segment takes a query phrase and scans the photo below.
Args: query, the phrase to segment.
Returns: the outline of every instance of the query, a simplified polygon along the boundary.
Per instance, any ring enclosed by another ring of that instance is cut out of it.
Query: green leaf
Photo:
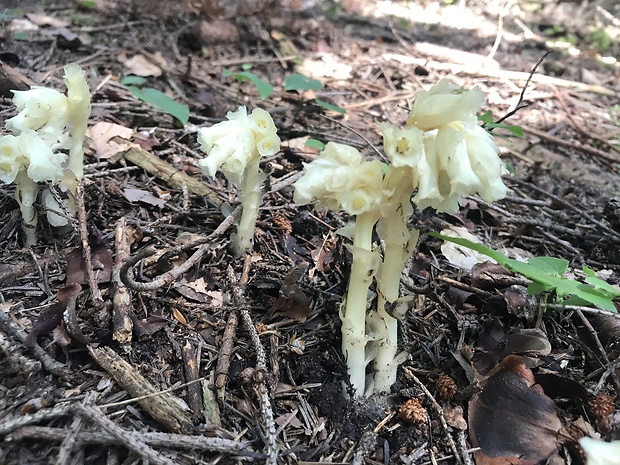
[[[544,272],[548,274],[559,276],[563,275],[567,271],[569,262],[568,260],[552,257],[534,257],[527,260],[529,264],[538,268]]]
[[[524,135],[524,131],[522,127],[515,125],[498,125],[498,127],[502,128],[507,130],[515,136],[518,137],[523,137]]]
[[[141,86],[146,82],[145,78],[133,75],[128,75],[122,79],[121,84],[124,85],[128,86],[132,85],[137,86]]]
[[[246,64],[242,64],[241,67],[244,71],[250,71],[248,70],[252,69],[253,65],[248,63],[244,63]]]
[[[310,138],[306,141],[304,145],[308,147],[317,149],[322,150],[325,148],[325,144],[318,140]]]
[[[487,110],[484,114],[480,115],[478,115],[478,119],[485,125],[491,124],[494,122],[492,112],[491,110]]]
[[[79,0],[78,5],[80,7],[86,9],[93,10],[97,8],[97,3],[93,0]]]
[[[153,88],[147,88],[141,89],[134,86],[129,86],[129,89],[132,94],[139,99],[156,107],[166,112],[174,117],[184,125],[189,121],[189,106],[176,102],[165,94]]]
[[[273,93],[274,87],[254,74],[248,71],[246,71],[235,73],[225,68],[224,73],[226,77],[234,76],[236,80],[240,83],[246,80],[248,80],[254,84],[258,91],[261,99],[264,100],[270,96]]]
[[[343,108],[336,105],[331,104],[325,101],[318,99],[314,99],[314,102],[318,105],[329,111],[333,111],[341,114],[345,114],[346,112],[347,111]]]
[[[321,82],[315,79],[312,79],[302,74],[297,73],[289,75],[285,78],[284,85],[284,91],[299,90],[320,90],[323,86]]]
[[[620,292],[603,281],[591,276],[585,278],[595,283],[584,284],[561,276],[557,272],[565,272],[564,259],[555,259],[551,257],[531,258],[527,264],[507,257],[502,253],[486,246],[461,238],[455,238],[441,235],[431,231],[430,236],[435,237],[464,246],[492,258],[501,265],[535,282],[528,287],[528,292],[554,291],[559,298],[574,295],[591,304],[606,310],[616,312],[612,299],[620,297]]]

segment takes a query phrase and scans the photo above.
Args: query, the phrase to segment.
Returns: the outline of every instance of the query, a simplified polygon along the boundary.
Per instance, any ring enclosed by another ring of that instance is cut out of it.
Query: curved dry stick
[[[198,244],[202,244],[183,264],[161,275],[152,281],[147,283],[139,282],[134,279],[131,268],[143,259],[155,254],[156,250],[154,246],[149,246],[144,249],[134,256],[130,258],[124,263],[119,272],[119,276],[124,285],[129,288],[136,291],[150,291],[158,289],[171,283],[197,263],[208,250],[213,240],[224,233],[228,228],[232,226],[242,210],[238,206],[231,214],[227,216],[213,232],[208,236],[190,244],[186,244],[172,248],[163,255],[170,257],[176,255],[182,251],[192,248]]]

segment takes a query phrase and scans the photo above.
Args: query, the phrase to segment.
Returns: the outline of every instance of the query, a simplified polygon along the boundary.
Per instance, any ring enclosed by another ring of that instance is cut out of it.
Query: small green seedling
[[[236,107],[241,85],[245,81],[249,81],[253,83],[257,89],[261,100],[264,100],[273,94],[274,87],[248,70],[252,67],[249,65],[243,65],[244,71],[240,72],[234,72],[227,69],[224,70],[224,76],[228,77],[233,76],[237,80],[238,86],[235,105]]]
[[[304,145],[308,147],[317,149],[322,151],[325,147],[324,143],[318,140],[310,138],[306,141]]]
[[[602,309],[612,312],[617,312],[613,300],[620,298],[620,290],[595,276],[595,272],[586,266],[582,267],[583,272],[587,275],[584,283],[567,278],[563,276],[568,268],[568,260],[551,257],[538,257],[530,258],[527,263],[506,257],[503,253],[481,244],[475,243],[465,239],[446,236],[437,233],[431,232],[431,236],[469,248],[493,259],[506,268],[519,274],[533,281],[528,287],[528,293],[532,295],[542,292],[555,292],[556,296],[561,299],[563,304],[584,305],[594,305]]]
[[[284,91],[298,91],[302,94],[302,98],[300,101],[298,111],[304,103],[303,96],[303,91],[313,91],[322,89],[323,87],[322,83],[315,79],[310,78],[300,73],[297,73],[286,76],[284,83]],[[333,111],[342,114],[346,113],[345,109],[336,105],[331,104],[321,99],[313,98],[314,102],[318,105],[329,111]]]
[[[519,126],[513,125],[506,125],[499,123],[495,123],[492,112],[488,109],[484,114],[478,115],[478,119],[482,122],[482,127],[490,132],[494,129],[498,128],[507,130],[513,135],[517,137],[523,137],[524,133],[523,128]]]
[[[315,79],[310,78],[304,75],[299,73],[295,73],[287,76],[284,82],[284,91],[299,91],[316,90],[320,90],[323,86],[321,82]]]
[[[188,124],[190,111],[188,106],[177,102],[159,90],[149,87],[140,87],[146,83],[145,78],[131,75],[124,78],[121,82],[123,85],[127,85],[131,93],[137,98],[164,111],[174,117],[183,125]]]

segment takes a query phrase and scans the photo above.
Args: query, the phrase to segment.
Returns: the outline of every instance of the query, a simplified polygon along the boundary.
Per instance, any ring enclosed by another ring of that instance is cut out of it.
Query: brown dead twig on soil
[[[167,433],[129,431],[117,425],[106,416],[99,406],[94,405],[87,394],[84,403],[67,403],[31,414],[14,416],[0,420],[0,436],[5,436],[5,441],[12,442],[34,439],[41,439],[61,442],[61,449],[56,463],[64,463],[60,459],[76,448],[89,444],[107,445],[112,444],[123,445],[132,451],[156,464],[169,465],[176,463],[150,446],[172,449],[185,449],[218,452],[258,459],[262,459],[265,455],[247,449],[250,443],[228,439]],[[70,429],[38,426],[30,426],[31,424],[77,414],[80,422],[74,421]],[[94,423],[104,431],[82,431],[82,426],[85,421]]]
[[[175,432],[183,432],[192,422],[191,415],[186,410],[182,401],[170,392],[163,392],[138,373],[130,364],[125,361],[109,347],[98,347],[88,346],[89,352],[93,358],[114,380],[134,398],[149,415],[169,430]]]
[[[173,449],[190,450],[200,450],[227,453],[233,455],[258,459],[264,459],[264,454],[245,449],[250,443],[225,439],[191,435],[154,432],[143,433],[135,431],[129,432],[142,443],[157,447]],[[14,441],[32,439],[40,439],[52,441],[61,441],[68,435],[68,430],[63,428],[36,426],[23,426],[7,437],[9,441]],[[76,436],[78,442],[85,445],[90,444],[100,445],[123,444],[118,438],[106,432],[79,431]]]
[[[126,217],[122,217],[118,222],[115,231],[115,261],[112,274],[113,316],[112,320],[113,324],[113,328],[112,339],[122,344],[129,344],[132,340],[132,335],[133,325],[132,316],[134,312],[131,300],[130,292],[120,279],[120,270],[123,264],[130,257],[130,248],[127,236],[126,225]]]
[[[46,370],[64,380],[68,380],[74,378],[74,373],[66,366],[52,358],[44,349],[35,342],[35,343],[28,347],[30,350],[41,363]],[[28,334],[14,322],[6,312],[0,310],[0,329],[16,340],[25,345]]]
[[[555,90],[554,96],[564,111],[573,128],[586,137],[595,141],[607,147],[611,150],[619,154],[620,154],[620,150],[615,146],[607,141],[595,136],[592,131],[588,131],[580,124],[576,121],[565,100],[563,94],[559,90]]]
[[[227,216],[217,228],[208,236],[200,239],[189,244],[185,244],[172,248],[162,255],[161,259],[171,258],[186,250],[199,246],[199,248],[181,265],[161,275],[157,278],[147,283],[139,282],[134,279],[131,270],[131,268],[143,259],[155,254],[156,250],[154,246],[148,246],[133,257],[130,258],[124,263],[119,272],[120,280],[130,289],[140,292],[156,290],[168,285],[174,281],[196,264],[210,248],[214,239],[220,236],[230,228],[240,215],[242,207],[238,206],[231,214]]]
[[[79,226],[79,231],[82,248],[82,252],[85,264],[87,278],[93,301],[97,305],[103,305],[103,299],[100,291],[98,285],[94,270],[93,271],[92,255],[88,238],[87,214],[84,199],[83,183],[78,183],[75,198],[77,209],[77,215]]]
[[[229,281],[233,287],[232,298],[234,305],[238,310],[246,330],[248,331],[256,353],[256,366],[252,379],[254,383],[254,390],[259,402],[261,409],[264,431],[264,439],[266,446],[266,465],[277,465],[277,450],[275,422],[267,385],[268,376],[267,371],[266,355],[258,334],[250,315],[250,307],[245,296],[245,290],[249,277],[249,271],[251,260],[250,254],[246,254],[241,278],[238,282],[235,275],[231,267],[228,268],[228,275]]]

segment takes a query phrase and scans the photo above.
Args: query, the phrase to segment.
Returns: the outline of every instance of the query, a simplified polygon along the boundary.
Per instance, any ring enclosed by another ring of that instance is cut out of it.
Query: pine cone
[[[272,218],[272,223],[275,228],[287,234],[291,234],[292,230],[292,226],[290,220],[281,214],[275,214]]]
[[[600,393],[590,399],[588,403],[588,407],[590,411],[595,418],[598,429],[602,432],[608,432],[611,428],[610,415],[615,412],[615,408],[613,398],[609,395],[605,393]]]
[[[425,424],[428,420],[428,415],[426,410],[417,398],[408,399],[408,400],[398,408],[398,412],[399,418],[403,421],[407,423],[414,424]]]
[[[452,399],[456,394],[457,390],[457,386],[454,380],[448,375],[443,374],[438,377],[436,381],[436,389],[437,393],[441,399],[448,400]]]
[[[593,397],[589,400],[588,405],[590,412],[598,419],[606,418],[610,415],[614,413],[615,409],[613,398],[609,395],[605,393],[600,393]]]

